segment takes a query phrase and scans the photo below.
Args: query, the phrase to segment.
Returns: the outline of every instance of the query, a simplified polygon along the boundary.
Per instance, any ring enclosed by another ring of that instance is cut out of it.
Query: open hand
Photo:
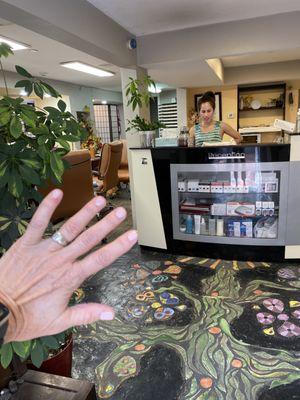
[[[4,338],[5,342],[27,340],[39,337],[58,333],[72,326],[91,323],[97,320],[110,320],[114,318],[114,312],[112,308],[106,305],[94,303],[81,304],[71,307],[67,307],[72,294],[81,284],[88,277],[107,266],[130,249],[136,243],[137,237],[136,231],[132,230],[125,233],[112,242],[89,254],[85,255],[124,220],[126,216],[126,210],[120,207],[115,209],[104,218],[88,229],[84,229],[90,221],[105,206],[105,198],[98,196],[94,198],[64,224],[59,230],[69,244],[64,247],[57,243],[51,238],[43,239],[43,235],[49,223],[52,214],[64,195],[61,190],[55,189],[43,200],[33,217],[25,233],[4,255],[0,260],[0,302],[6,305],[10,311],[8,330]]]

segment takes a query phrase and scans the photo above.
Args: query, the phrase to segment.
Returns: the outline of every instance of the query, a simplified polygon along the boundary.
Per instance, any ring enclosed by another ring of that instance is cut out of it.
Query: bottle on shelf
[[[200,234],[203,235],[207,235],[207,233],[206,222],[204,217],[201,217],[200,228]]]
[[[242,178],[242,173],[243,172],[239,171],[237,173],[237,186],[239,187],[243,187],[244,185],[244,180]]]
[[[199,235],[200,233],[201,217],[200,215],[194,215],[194,233]]]
[[[186,220],[186,233],[188,234],[192,234],[193,232],[194,225],[193,220],[193,219],[192,215],[188,214]]]
[[[216,234],[216,222],[215,218],[210,218],[209,221],[209,235],[211,236],[215,236]]]
[[[224,234],[224,219],[222,218],[218,218],[217,221],[217,233],[216,231],[217,236],[223,236]]]
[[[234,171],[231,171],[230,174],[231,178],[230,176],[230,186],[233,188],[237,187],[236,186],[236,181]]]

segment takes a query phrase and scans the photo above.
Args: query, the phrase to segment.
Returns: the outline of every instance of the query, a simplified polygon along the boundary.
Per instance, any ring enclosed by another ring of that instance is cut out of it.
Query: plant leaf
[[[56,97],[61,97],[61,95],[50,85],[43,81],[38,82],[44,87],[45,91],[48,93],[53,97],[58,98]]]
[[[10,132],[12,136],[16,139],[20,137],[22,134],[22,124],[20,118],[15,115],[12,119],[10,123]]]
[[[31,85],[31,81],[29,80],[21,80],[17,82],[16,81],[15,87],[26,87],[28,84],[29,82]]]
[[[62,147],[68,151],[70,151],[70,146],[68,142],[64,139],[62,137],[58,137],[56,140]]]
[[[61,112],[65,112],[66,108],[67,107],[65,102],[63,100],[59,100],[57,104],[58,107]]]
[[[0,125],[3,126],[7,124],[10,120],[11,116],[11,112],[9,111],[5,112],[4,112],[0,114]]]
[[[39,340],[35,340],[31,351],[31,360],[33,364],[34,365],[38,368],[40,367],[44,360],[44,354],[43,347],[40,342]]]
[[[35,82],[34,85],[34,91],[39,98],[43,99],[44,92],[42,87],[41,86],[38,82]]]
[[[29,78],[33,78],[33,76],[26,70],[22,67],[17,65],[16,64],[15,68],[18,74],[25,77]]]
[[[4,369],[5,369],[8,367],[12,360],[13,354],[11,343],[7,343],[1,346],[1,363]]]
[[[54,151],[55,152],[51,152],[50,157],[50,164],[52,171],[59,182],[61,181],[61,177],[63,173],[64,169],[64,166],[62,161],[58,154]]]
[[[40,339],[44,345],[48,347],[50,349],[57,349],[61,346],[60,345],[57,339],[53,336],[44,336],[46,337],[41,337]]]
[[[24,164],[19,164],[18,167],[21,175],[24,180],[31,184],[39,185],[41,182],[39,176],[35,170],[31,168]]]
[[[15,353],[24,359],[25,358],[28,356],[30,349],[31,341],[24,341],[22,342],[12,342],[12,347]]]

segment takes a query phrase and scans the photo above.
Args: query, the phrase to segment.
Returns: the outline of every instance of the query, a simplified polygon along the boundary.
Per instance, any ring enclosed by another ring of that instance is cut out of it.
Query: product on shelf
[[[199,192],[199,189],[200,183],[198,179],[189,179],[187,182],[187,188],[188,192]]]
[[[224,234],[224,219],[222,218],[218,218],[217,220],[217,224],[216,235],[219,236],[223,236]]]
[[[242,220],[229,219],[227,222],[226,229],[226,235],[229,237],[243,237],[252,238],[253,236],[253,224],[252,220],[248,219]]]
[[[194,221],[193,216],[189,214],[188,216],[187,214],[186,223],[186,233],[188,234],[192,234],[194,229]]]
[[[278,219],[275,217],[261,217],[257,222],[254,227],[254,237],[259,238],[266,238],[273,239],[277,237],[278,225]]]
[[[199,192],[206,193],[210,193],[211,191],[211,186],[210,182],[203,182],[199,183]]]
[[[251,203],[243,202],[227,202],[227,215],[232,216],[238,216],[236,215],[245,216],[254,216],[255,214],[255,204]]]
[[[199,215],[194,215],[194,233],[196,234],[200,234],[200,230],[201,216]]]
[[[223,193],[223,182],[213,181],[215,182],[211,182],[211,193]]]
[[[211,206],[211,215],[222,216],[226,216],[227,212],[227,207],[226,203],[213,203]]]
[[[178,184],[178,191],[184,192],[187,191],[187,180],[182,180],[180,181],[179,179]]]

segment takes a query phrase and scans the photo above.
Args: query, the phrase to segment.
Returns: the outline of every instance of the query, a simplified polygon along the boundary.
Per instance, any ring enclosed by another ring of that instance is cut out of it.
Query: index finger
[[[63,193],[60,189],[55,189],[48,194],[42,201],[32,218],[22,238],[23,243],[33,245],[37,243],[41,240],[44,233],[50,221],[51,216],[63,197]]]

